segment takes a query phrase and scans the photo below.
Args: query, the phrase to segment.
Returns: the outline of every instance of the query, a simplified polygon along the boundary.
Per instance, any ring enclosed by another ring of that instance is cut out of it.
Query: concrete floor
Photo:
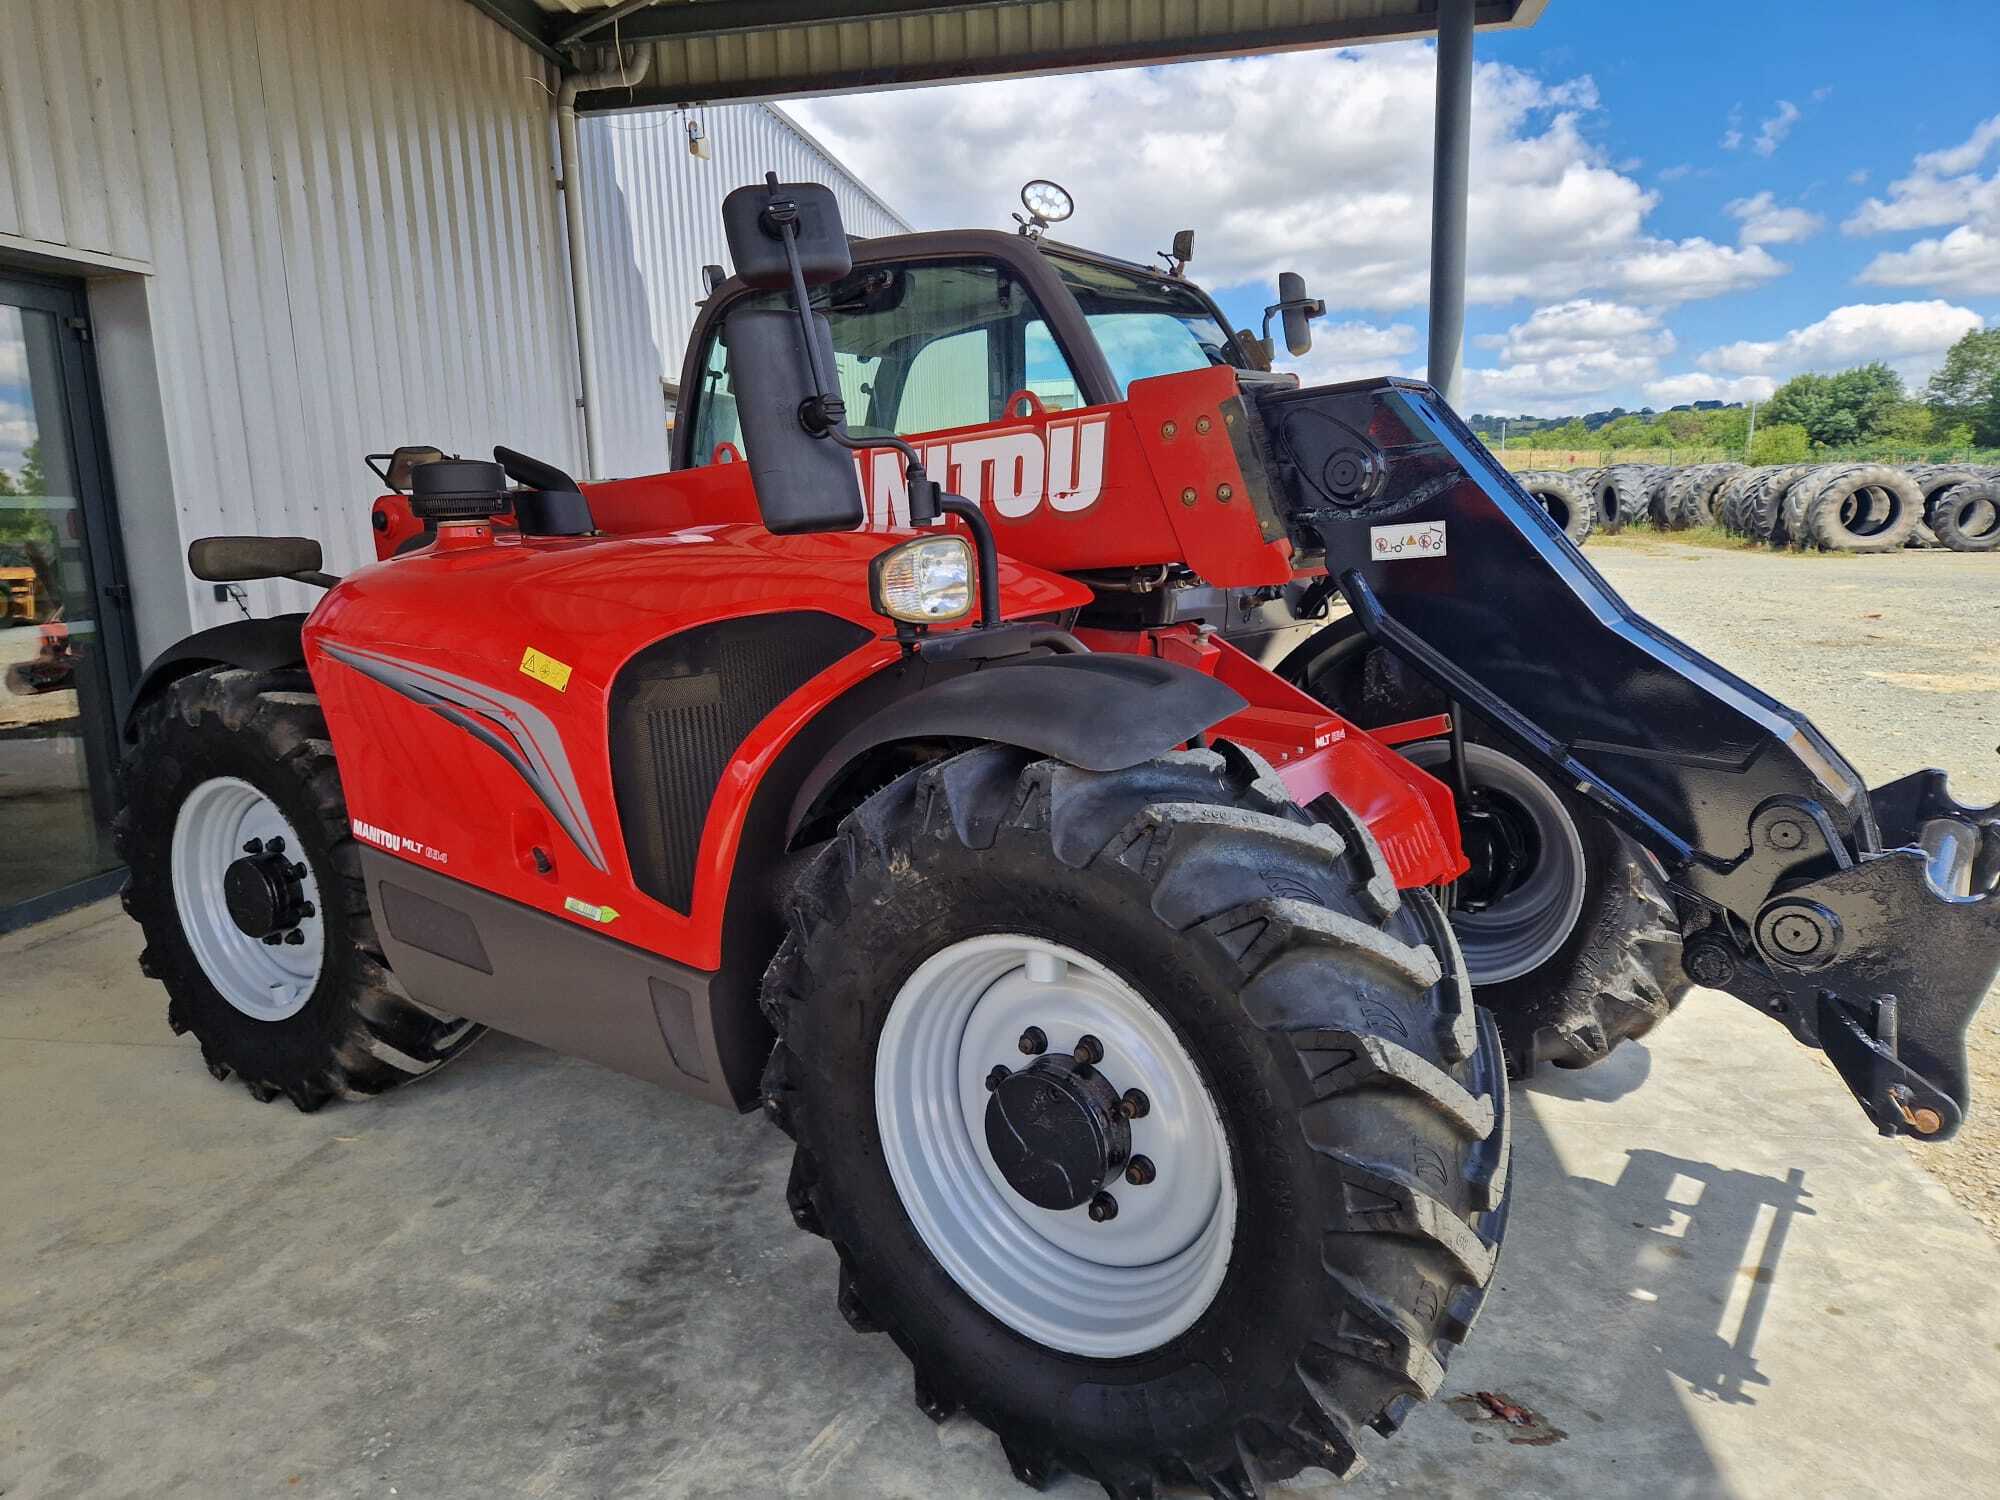
[[[781,1199],[789,1149],[776,1132],[507,1038],[489,1037],[445,1073],[395,1097],[304,1116],[209,1080],[191,1040],[168,1035],[160,992],[135,974],[135,929],[108,903],[0,939],[0,1492],[10,1499],[273,1496],[1017,1496],[993,1439],[963,1420],[936,1429],[910,1403],[907,1365],[885,1339],[852,1335],[834,1309],[831,1250],[792,1229]],[[1733,1000],[1698,993],[1655,1043],[1517,1094],[1516,1211],[1495,1297],[1440,1394],[1341,1496],[1878,1496],[1894,1493],[2000,1494],[1991,1448],[2000,1400],[2000,1249],[1897,1144],[1874,1138],[1825,1065]],[[1538,1417],[1527,1429],[1489,1419],[1473,1392],[1500,1392]],[[1102,1493],[1069,1479],[1058,1496]]]

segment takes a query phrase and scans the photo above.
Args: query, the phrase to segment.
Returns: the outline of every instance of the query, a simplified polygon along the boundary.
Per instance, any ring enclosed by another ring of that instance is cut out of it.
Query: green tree
[[[1920,402],[1905,400],[1883,410],[1878,417],[1871,437],[1890,443],[1921,445],[1931,440],[1936,424],[1933,410]]]
[[[1931,377],[1926,396],[1939,415],[1938,427],[1943,430],[1962,424],[1971,429],[1974,440],[1983,445],[2000,445],[2000,328],[1969,331],[1948,350],[1943,366]]]
[[[1793,378],[1776,391],[1764,411],[1772,425],[1794,424],[1803,427],[1814,446],[1833,446],[1858,442],[1874,436],[1885,417],[1905,399],[1901,380],[1887,364],[1877,361],[1831,375],[1808,373]]]
[[[1740,452],[1746,444],[1748,416],[1746,407],[1737,406],[1698,414],[1704,419],[1700,439],[1703,444],[1719,448],[1730,454]]]
[[[20,494],[13,476],[7,469],[0,469],[0,496],[11,496]]]
[[[1793,422],[1760,425],[1751,446],[1749,462],[1756,465],[1800,463],[1809,458],[1812,444],[1807,428],[1800,424]]]
[[[42,496],[46,494],[46,481],[40,460],[39,442],[28,444],[23,450],[21,466],[18,472],[19,493],[28,496]]]
[[[1658,420],[1660,425],[1668,431],[1676,446],[1690,446],[1707,441],[1706,430],[1708,426],[1704,413],[1689,410],[1665,412]]]

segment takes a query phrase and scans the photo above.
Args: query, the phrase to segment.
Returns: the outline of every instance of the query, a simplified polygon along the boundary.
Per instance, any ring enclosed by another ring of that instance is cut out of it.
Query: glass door
[[[132,679],[132,653],[115,534],[106,495],[83,299],[75,285],[0,273],[0,931],[115,887],[117,865],[109,834],[118,750],[118,713]]]

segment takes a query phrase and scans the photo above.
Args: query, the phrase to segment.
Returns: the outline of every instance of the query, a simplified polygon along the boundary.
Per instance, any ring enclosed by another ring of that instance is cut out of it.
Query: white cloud
[[[0,329],[0,386],[24,385],[27,377],[25,344],[17,337],[7,337],[5,329]]]
[[[1917,173],[1924,175],[1945,176],[1967,173],[1979,166],[1987,153],[1995,144],[2000,144],[2000,115],[1996,115],[1977,126],[1967,140],[1955,146],[1920,155],[1915,160],[1914,166]]]
[[[1776,388],[1776,382],[1766,376],[1721,377],[1703,372],[1689,372],[1665,377],[1646,383],[1644,390],[1649,403],[1662,408],[1708,400],[1736,403],[1767,400]]]
[[[1861,271],[1859,279],[1870,284],[1905,287],[1921,287],[1968,297],[2000,296],[2000,235],[1962,224],[1940,238],[1920,238],[1905,251],[1880,253]]]
[[[1824,219],[1800,207],[1784,207],[1777,204],[1773,193],[1767,190],[1751,197],[1733,200],[1725,205],[1725,212],[1740,221],[1739,244],[1748,245],[1796,243],[1809,238],[1824,226]]]
[[[1870,176],[1869,170],[1865,168],[1859,168],[1847,174],[1847,181],[1851,184],[1858,186],[1866,184]]]
[[[1707,351],[1695,362],[1704,370],[1781,379],[1803,371],[1832,371],[1875,360],[1885,360],[1909,382],[1921,381],[1941,361],[1945,350],[1967,331],[1983,327],[1983,319],[1972,310],[1935,300],[1842,306],[1811,325],[1788,332],[1777,340],[1743,340]]]
[[[1800,110],[1790,100],[1779,100],[1774,114],[1761,122],[1757,137],[1751,147],[1760,156],[1771,157],[1789,134],[1800,116]]]
[[[1693,173],[1694,169],[1691,163],[1680,163],[1661,170],[1657,175],[1657,179],[1662,182],[1668,182],[1677,181],[1687,177]]]
[[[2000,171],[1989,177],[1978,177],[1977,170],[1996,143],[2000,143],[2000,114],[1980,124],[1963,143],[1915,157],[1910,175],[1890,183],[1887,198],[1870,197],[1842,226],[1846,233],[1859,235],[1936,227],[1967,221],[2000,221]]]
[[[838,154],[927,226],[1006,225],[1018,183],[1051,173],[1076,195],[1079,213],[1057,235],[1144,261],[1183,225],[1197,228],[1196,276],[1213,289],[1271,285],[1280,269],[1297,270],[1336,306],[1379,314],[1423,307],[1427,293],[1434,60],[1428,46],[1401,44],[1357,50],[1302,52],[1228,61],[829,97],[791,106]],[[1593,292],[1661,306],[1761,284],[1787,269],[1761,249],[1664,238],[1646,229],[1656,196],[1616,167],[1582,127],[1599,102],[1589,78],[1550,81],[1494,62],[1476,69],[1468,295],[1474,303],[1558,299]],[[1300,128],[1302,101],[1331,128]]]
[[[1832,85],[1822,85],[1812,90],[1810,98],[1815,102],[1823,102],[1833,94],[1834,90]]]
[[[1616,398],[1657,375],[1660,359],[1674,351],[1675,337],[1654,312],[1622,303],[1583,298],[1537,308],[1528,317],[1501,335],[1475,341],[1500,351],[1497,366],[1465,370],[1465,403],[1471,410],[1515,412],[1572,410],[1616,404]]]
[[[1419,340],[1414,326],[1399,323],[1381,327],[1357,320],[1330,324],[1323,322],[1314,324],[1314,347],[1305,358],[1280,365],[1297,372],[1304,384],[1311,385],[1396,374],[1421,374],[1406,367],[1405,358],[1417,349]]]
[[[1742,133],[1739,129],[1731,128],[1726,130],[1718,143],[1723,149],[1732,151],[1740,149],[1744,138]]]
[[[1917,239],[1902,250],[1879,252],[1860,273],[1858,280],[1877,285],[1926,288],[1954,295],[1976,297],[2000,295],[2000,167],[1984,177],[1978,171],[2000,140],[2000,114],[1978,125],[1964,142],[1915,157],[1910,174],[1891,183],[1886,197],[1870,197],[1842,226],[1848,234],[1871,234],[1950,226],[1946,234]]]

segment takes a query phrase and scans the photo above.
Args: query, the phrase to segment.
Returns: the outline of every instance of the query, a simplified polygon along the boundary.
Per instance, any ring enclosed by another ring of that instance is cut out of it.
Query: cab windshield
[[[1217,365],[1243,366],[1243,358],[1206,299],[1191,286],[1174,278],[1068,256],[1050,248],[1046,257],[1071,291],[1099,345],[1123,398],[1131,381]]]

